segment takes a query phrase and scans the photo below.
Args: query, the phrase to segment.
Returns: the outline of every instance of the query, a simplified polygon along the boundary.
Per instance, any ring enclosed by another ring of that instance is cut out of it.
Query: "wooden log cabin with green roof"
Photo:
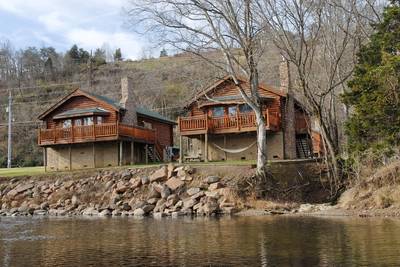
[[[39,116],[43,123],[42,127],[38,130],[38,144],[44,148],[44,161],[46,170],[68,170],[114,166],[139,163],[146,163],[150,161],[165,161],[169,160],[168,148],[173,146],[173,128],[176,122],[138,105],[134,96],[131,79],[124,76],[121,80],[121,101],[117,102],[109,98],[79,89],[73,91]]]
[[[256,134],[256,121],[255,114],[242,98],[238,89],[231,78],[227,76],[211,85],[200,92],[185,106],[184,111],[185,115],[178,118],[178,128],[180,135],[180,161],[187,160],[215,161],[238,160],[255,160],[257,155]],[[266,123],[267,139],[267,159],[275,160],[319,157],[323,151],[321,139],[317,124],[298,101],[294,100],[295,112],[295,129],[290,137],[289,131],[285,132],[285,108],[289,83],[289,71],[287,66],[283,61],[279,69],[280,73],[281,87],[277,88],[260,84],[258,92],[263,102],[263,111]],[[246,93],[250,94],[248,80],[238,79]],[[289,142],[293,143],[289,146]]]

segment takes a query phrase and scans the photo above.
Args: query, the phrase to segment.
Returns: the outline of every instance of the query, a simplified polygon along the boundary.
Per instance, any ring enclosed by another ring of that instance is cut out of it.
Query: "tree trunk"
[[[258,110],[259,111],[255,111],[257,127],[257,175],[261,176],[265,176],[266,174],[267,151],[267,138],[265,126],[265,120],[261,112]]]
[[[288,93],[286,98],[284,118],[285,118],[284,125],[284,158],[287,159],[294,159],[297,157],[296,152],[296,147],[295,116],[295,112],[294,99],[292,95]]]

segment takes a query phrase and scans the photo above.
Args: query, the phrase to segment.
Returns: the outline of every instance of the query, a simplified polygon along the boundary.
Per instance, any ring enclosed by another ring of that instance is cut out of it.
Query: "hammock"
[[[237,149],[225,149],[221,147],[214,143],[212,143],[215,147],[225,152],[234,154],[237,153],[241,153],[247,150],[257,143],[257,141],[256,141],[252,143],[248,146],[243,148]]]

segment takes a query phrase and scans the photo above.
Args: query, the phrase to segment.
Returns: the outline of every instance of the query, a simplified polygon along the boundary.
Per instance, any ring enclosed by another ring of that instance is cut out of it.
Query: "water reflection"
[[[397,266],[400,261],[400,221],[388,219],[327,218],[273,217],[249,217],[232,219],[226,218],[214,219],[200,218],[164,219],[160,220],[124,218],[100,219],[45,219],[0,218],[0,263],[5,266],[52,266],[56,265],[77,266],[112,266],[116,265],[127,266],[356,266]]]

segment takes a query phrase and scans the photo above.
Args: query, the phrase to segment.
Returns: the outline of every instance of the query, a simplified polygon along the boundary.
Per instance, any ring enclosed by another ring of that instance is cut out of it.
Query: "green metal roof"
[[[120,103],[110,98],[100,95],[90,92],[86,91],[84,92],[86,93],[105,102],[111,105],[115,108],[117,109],[121,109],[123,108],[120,104]]]
[[[172,120],[165,117],[158,113],[147,109],[148,108],[141,107],[137,107],[136,110],[136,112],[145,116],[149,117],[165,122],[173,124],[176,124],[176,122]]]
[[[54,115],[54,119],[59,119],[63,118],[76,117],[90,114],[91,115],[100,114],[105,115],[109,114],[109,112],[101,108],[97,107],[95,108],[90,108],[74,109],[68,110],[59,114],[55,116]]]

